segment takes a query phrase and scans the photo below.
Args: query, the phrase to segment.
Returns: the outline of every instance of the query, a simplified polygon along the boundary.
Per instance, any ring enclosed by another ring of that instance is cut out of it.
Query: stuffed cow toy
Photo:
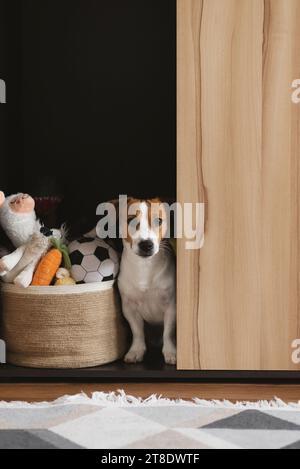
[[[4,193],[0,191],[0,225],[16,249],[28,242],[33,233],[40,231],[41,225],[36,216],[35,211],[35,200],[27,194],[18,194],[5,197]]]
[[[54,237],[61,238],[61,234],[60,230],[54,230],[48,233],[37,218],[35,211],[35,203],[32,197],[27,194],[18,194],[7,197],[0,191],[0,225],[10,239],[16,250],[0,259],[0,275],[5,283],[14,283],[19,286],[26,288],[31,284],[34,272],[39,261],[47,252],[51,245],[50,234]]]

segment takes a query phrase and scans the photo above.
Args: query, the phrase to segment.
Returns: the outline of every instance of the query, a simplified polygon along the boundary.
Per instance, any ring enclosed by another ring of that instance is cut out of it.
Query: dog
[[[127,212],[128,216],[124,217],[122,229],[126,228],[126,236],[123,236],[123,247],[118,284],[122,302],[123,313],[131,328],[133,340],[130,348],[124,359],[126,363],[135,363],[142,362],[146,351],[146,345],[144,328],[145,322],[152,324],[163,324],[164,329],[163,336],[163,354],[166,363],[172,365],[176,364],[175,326],[176,322],[176,270],[175,253],[166,236],[169,221],[165,207],[159,199],[142,200],[133,198],[128,199]]]

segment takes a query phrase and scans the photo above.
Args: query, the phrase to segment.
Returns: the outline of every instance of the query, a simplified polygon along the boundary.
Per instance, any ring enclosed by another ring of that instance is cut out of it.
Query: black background
[[[0,78],[6,80],[7,90],[7,104],[0,104],[0,154],[1,160],[0,183],[0,188],[6,192],[14,192],[22,190],[24,183],[22,133],[22,110],[21,87],[22,82],[21,57],[21,2],[17,0],[0,0]]]
[[[61,207],[60,220],[88,226],[94,218],[96,204],[124,193],[141,197],[161,196],[173,198],[176,194],[176,0],[0,0],[1,13],[0,20],[0,78],[7,78],[7,105],[1,105],[1,187],[7,192],[25,191],[37,196],[63,194],[64,201]]]
[[[4,4],[3,0],[0,0],[0,79],[7,80],[7,30],[7,23],[5,13]],[[7,143],[6,136],[7,132],[6,125],[7,111],[7,106],[0,103],[0,162],[1,166],[0,175],[0,184],[2,187],[6,178],[6,160],[5,156],[7,156]]]

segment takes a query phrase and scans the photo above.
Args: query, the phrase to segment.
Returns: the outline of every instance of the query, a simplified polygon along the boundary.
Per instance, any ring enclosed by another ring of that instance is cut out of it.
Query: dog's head
[[[168,229],[168,219],[165,204],[159,198],[142,200],[142,199],[129,198],[127,202],[127,210],[123,212],[123,216],[121,216],[121,226],[124,248],[132,250],[135,255],[145,258],[150,258],[158,253],[162,241],[166,236]]]

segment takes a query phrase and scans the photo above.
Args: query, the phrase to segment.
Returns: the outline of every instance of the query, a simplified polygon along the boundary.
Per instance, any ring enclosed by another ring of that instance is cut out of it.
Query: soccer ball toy
[[[109,281],[115,279],[119,271],[119,257],[115,250],[102,240],[98,238],[83,237],[70,243],[68,246],[72,265],[71,274],[76,283],[92,283]]]

